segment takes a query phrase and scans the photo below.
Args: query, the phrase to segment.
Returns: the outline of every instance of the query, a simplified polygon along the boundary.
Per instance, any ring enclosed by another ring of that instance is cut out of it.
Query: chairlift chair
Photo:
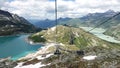
[[[58,48],[54,53],[54,55],[60,55],[61,53]]]
[[[84,55],[84,51],[82,50],[80,50],[75,52],[79,55]]]

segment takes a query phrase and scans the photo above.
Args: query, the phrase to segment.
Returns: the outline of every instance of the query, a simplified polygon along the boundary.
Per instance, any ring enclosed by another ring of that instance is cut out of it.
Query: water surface
[[[27,42],[26,41],[25,39],[29,36],[27,35],[21,35],[17,36],[12,36],[0,37],[0,58],[12,57],[13,60],[15,60],[26,55],[30,53],[32,53],[38,50],[41,46],[40,44],[36,44],[32,45]]]
[[[89,32],[95,35],[100,38],[109,42],[120,43],[120,41],[117,40],[113,37],[106,35],[102,34],[107,30],[101,28],[97,28]],[[91,30],[93,28],[91,27],[79,27],[87,31]]]

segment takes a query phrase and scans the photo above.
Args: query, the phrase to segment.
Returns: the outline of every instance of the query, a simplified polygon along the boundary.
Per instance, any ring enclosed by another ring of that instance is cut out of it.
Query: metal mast
[[[56,31],[55,40],[57,43],[57,26],[58,22],[57,17],[58,16],[57,13],[57,0],[55,0],[55,17],[56,27]]]
[[[57,0],[55,0],[55,16],[56,28],[56,32],[54,33],[56,33],[55,37],[55,41],[56,45],[55,43],[56,49],[56,50],[54,54],[59,55],[61,54],[59,50],[59,46],[57,42],[57,27],[58,23],[57,16],[57,9],[58,11],[57,6]]]

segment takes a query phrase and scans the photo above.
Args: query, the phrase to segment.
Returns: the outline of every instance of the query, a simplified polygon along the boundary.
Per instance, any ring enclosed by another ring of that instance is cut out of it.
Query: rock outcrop
[[[0,68],[12,68],[16,66],[17,64],[17,62],[10,60],[9,56],[8,58],[6,58],[0,59]]]

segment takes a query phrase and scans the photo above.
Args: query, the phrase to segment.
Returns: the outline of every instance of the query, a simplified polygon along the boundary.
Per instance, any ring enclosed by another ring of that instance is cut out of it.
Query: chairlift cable
[[[120,12],[118,12],[118,13],[109,18],[103,22],[99,24],[93,28],[88,31],[89,32],[102,25],[115,17],[119,15],[120,15]]]
[[[93,28],[86,32],[89,32],[102,25],[115,17],[119,15],[120,15],[120,12],[116,14],[109,18],[103,22],[99,24]],[[84,36],[84,32],[83,34],[81,34],[85,42],[86,41],[87,41]],[[92,45],[90,42],[88,43],[91,45]],[[70,27],[72,27],[71,25]],[[71,29],[71,31],[72,31],[72,30]]]
[[[89,32],[100,26],[114,18],[119,15],[120,15],[120,12],[118,12],[118,13],[109,18],[103,22],[99,24],[93,28],[86,32]],[[90,45],[93,45],[90,43],[89,41]],[[82,35],[84,35],[83,33]]]
[[[115,17],[119,15],[120,15],[120,12],[116,14],[109,18],[103,22],[99,24],[93,28],[86,32],[89,32],[102,25]],[[91,45],[92,45],[89,41],[87,42]],[[81,35],[84,36],[84,33]],[[85,39],[85,38],[84,37],[84,39]],[[86,41],[87,41],[87,40],[86,39]]]
[[[57,0],[55,0],[55,17],[56,27],[56,31],[55,42],[57,42],[57,32],[58,30],[57,31],[58,19],[57,21],[58,16],[57,11],[58,11],[57,6]],[[109,18],[103,22],[97,25],[93,28],[86,32],[89,32],[102,25],[115,17],[119,15],[120,15],[120,12],[116,14]],[[59,50],[57,46],[56,44],[56,50]],[[83,37],[86,42],[87,40]],[[84,34],[81,35],[84,36]],[[71,25],[70,27],[72,27]],[[72,30],[71,29],[71,31],[72,31]]]

